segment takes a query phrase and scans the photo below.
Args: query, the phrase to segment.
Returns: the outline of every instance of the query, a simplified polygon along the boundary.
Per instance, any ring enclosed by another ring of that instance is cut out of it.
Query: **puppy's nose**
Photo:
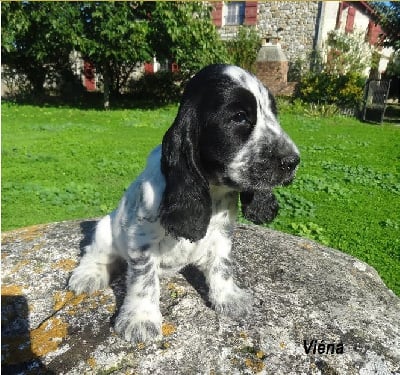
[[[300,159],[299,155],[295,154],[292,154],[281,159],[281,168],[284,170],[293,170],[296,168],[300,161]]]

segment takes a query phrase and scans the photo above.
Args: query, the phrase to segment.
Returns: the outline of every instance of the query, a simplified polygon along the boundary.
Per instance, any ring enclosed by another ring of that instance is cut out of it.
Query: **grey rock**
[[[236,280],[254,295],[253,312],[249,318],[235,320],[216,314],[209,306],[206,287],[202,275],[194,269],[188,268],[174,277],[162,281],[161,309],[164,318],[163,339],[152,344],[133,346],[120,339],[113,331],[113,320],[125,294],[123,275],[119,275],[108,289],[90,296],[73,294],[66,289],[68,278],[92,232],[94,221],[58,223],[27,228],[2,234],[2,371],[6,374],[242,374],[400,374],[400,301],[383,283],[374,269],[364,263],[336,250],[327,248],[311,241],[255,226],[239,225],[235,231],[233,256]],[[318,340],[314,354],[314,345],[311,340]]]

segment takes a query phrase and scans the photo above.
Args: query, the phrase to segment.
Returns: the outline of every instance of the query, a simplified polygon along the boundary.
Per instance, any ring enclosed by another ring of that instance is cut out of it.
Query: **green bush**
[[[362,99],[364,86],[368,67],[372,69],[376,67],[376,62],[373,57],[376,55],[376,51],[364,43],[362,33],[347,34],[336,30],[329,33],[324,49],[313,52],[309,59],[312,61],[311,70],[301,75],[297,89],[296,96],[304,102],[322,105],[336,105],[342,110],[352,109],[350,110],[358,109]]]
[[[323,71],[321,72],[309,72],[303,76],[297,88],[297,97],[307,103],[330,104],[334,104],[342,108],[358,108],[362,98],[365,79],[359,74],[350,72],[342,75],[331,74]]]
[[[230,62],[243,68],[251,72],[255,73],[255,63],[258,52],[261,46],[261,41],[255,28],[253,27],[240,26],[237,36],[233,39],[225,42],[230,58]]]
[[[135,99],[144,100],[150,100],[159,103],[170,103],[178,101],[181,94],[181,84],[182,78],[179,73],[165,72],[158,72],[154,74],[145,74],[138,80],[133,80],[129,82],[129,91]]]
[[[298,115],[303,115],[306,117],[331,117],[340,115],[341,111],[337,105],[333,104],[326,104],[306,103],[301,100],[302,99],[296,98],[293,100],[283,97],[277,97],[277,105],[279,113],[291,114]]]

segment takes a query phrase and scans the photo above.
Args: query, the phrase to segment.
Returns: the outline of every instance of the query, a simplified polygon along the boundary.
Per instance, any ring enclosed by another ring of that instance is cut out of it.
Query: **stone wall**
[[[257,29],[261,38],[265,38],[267,36],[271,36],[275,37],[278,29],[281,28],[279,35],[283,49],[289,61],[293,62],[298,58],[306,58],[309,53],[313,50],[317,33],[320,2],[314,1],[259,1],[257,12]],[[226,25],[219,28],[220,35],[224,39],[234,38],[238,30],[238,26]]]
[[[258,8],[258,33],[263,37],[270,35],[275,37],[278,28],[284,29],[279,32],[281,46],[289,61],[293,62],[298,58],[306,58],[308,54],[312,51],[315,41],[319,8],[319,2],[315,1],[288,2],[274,1],[268,2],[260,2]]]

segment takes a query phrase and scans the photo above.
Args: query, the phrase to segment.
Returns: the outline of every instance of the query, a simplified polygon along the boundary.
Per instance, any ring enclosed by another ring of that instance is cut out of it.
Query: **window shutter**
[[[213,7],[211,15],[212,19],[213,22],[216,27],[221,27],[222,25],[222,14],[223,2],[221,1],[216,1],[218,2],[213,2]]]
[[[257,1],[246,1],[245,4],[245,16],[244,25],[249,25],[247,26],[256,25],[257,23],[257,5],[258,7]]]
[[[345,31],[346,33],[350,33],[353,32],[354,26],[354,21],[356,10],[354,7],[350,6],[348,9],[348,12],[346,22]]]
[[[368,30],[368,43],[369,41],[370,45],[374,45],[377,44],[380,34],[382,34],[382,30],[380,26],[375,24],[372,20],[369,21]]]

